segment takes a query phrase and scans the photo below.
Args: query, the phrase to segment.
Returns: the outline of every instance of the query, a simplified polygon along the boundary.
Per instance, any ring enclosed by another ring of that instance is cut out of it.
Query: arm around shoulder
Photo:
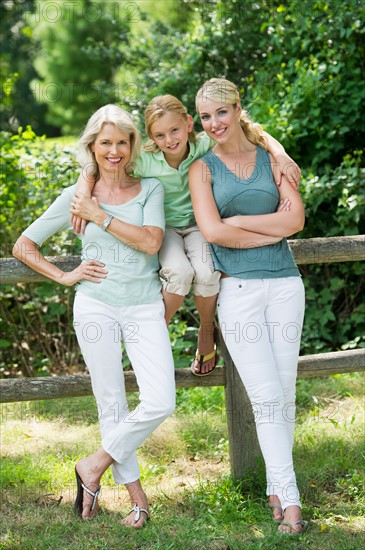
[[[271,165],[275,182],[279,187],[285,177],[296,190],[300,184],[301,171],[299,167],[291,157],[286,153],[285,149],[279,141],[278,141],[272,136],[266,132],[263,132],[267,143],[267,147],[271,157]]]

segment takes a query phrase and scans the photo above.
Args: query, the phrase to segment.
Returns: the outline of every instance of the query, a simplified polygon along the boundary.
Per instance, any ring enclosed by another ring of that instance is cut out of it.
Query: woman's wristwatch
[[[101,226],[101,229],[104,231],[106,231],[114,217],[113,215],[109,215],[104,221]]]

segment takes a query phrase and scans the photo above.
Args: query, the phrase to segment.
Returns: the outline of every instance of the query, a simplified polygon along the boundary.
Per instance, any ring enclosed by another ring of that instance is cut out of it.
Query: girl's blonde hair
[[[178,100],[175,96],[169,95],[161,95],[163,96],[158,96],[152,99],[145,110],[145,122],[146,132],[149,138],[150,138],[143,147],[144,150],[148,152],[157,152],[160,150],[152,138],[152,125],[166,114],[169,113],[174,113],[179,116],[181,116],[186,122],[188,119],[188,113],[185,107],[180,100]],[[192,130],[188,136],[189,141],[195,142],[197,138],[194,130]]]
[[[223,78],[212,78],[204,83],[197,93],[196,98],[196,109],[199,114],[198,102],[203,102],[209,99],[219,103],[224,103],[232,105],[241,104],[241,100],[237,86],[233,83]],[[261,146],[267,150],[267,142],[260,124],[253,122],[246,110],[242,109],[240,117],[240,124],[243,131],[248,140],[253,143]]]
[[[104,124],[108,123],[112,124],[121,132],[128,134],[130,138],[130,159],[126,167],[126,172],[129,173],[133,172],[136,159],[140,153],[141,141],[139,132],[135,124],[129,114],[122,108],[114,104],[108,104],[97,110],[90,118],[80,137],[77,158],[83,170],[87,170],[87,176],[92,177],[97,181],[100,176],[99,168],[94,155],[91,149],[92,144],[94,143]]]

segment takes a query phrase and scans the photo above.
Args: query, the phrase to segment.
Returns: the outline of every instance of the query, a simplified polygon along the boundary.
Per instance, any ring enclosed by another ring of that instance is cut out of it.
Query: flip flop
[[[277,504],[271,503],[269,503],[268,506],[269,509],[272,510],[276,509],[280,511],[281,516],[280,518],[276,518],[273,516],[272,515],[272,520],[275,522],[282,522],[282,521],[284,517],[283,511],[281,506]]]
[[[287,535],[300,535],[304,533],[308,528],[309,524],[308,521],[307,521],[300,519],[292,524],[288,522],[284,522],[284,521],[280,522],[280,525],[288,526],[290,529],[290,531],[278,531],[282,534]],[[299,531],[298,532],[295,528],[296,525],[301,525],[303,530]]]
[[[216,367],[218,361],[217,344],[218,334],[218,330],[215,326],[213,335],[214,341],[214,351],[206,355],[200,354],[198,349],[194,359],[191,364],[190,369],[192,373],[196,376],[201,377],[210,375]],[[212,369],[206,373],[202,373],[201,370],[204,363],[208,361],[213,358],[215,358],[214,365]],[[200,371],[199,369],[198,373],[195,369],[195,362],[198,361]]]
[[[146,521],[150,520],[149,519],[149,513],[146,509],[142,508],[141,508],[136,504],[135,504],[128,514],[129,516],[132,512],[136,512],[134,519],[136,523],[138,522],[141,517],[141,514],[142,512],[146,514]],[[129,525],[129,527],[133,527],[131,526]]]
[[[84,484],[75,467],[75,471],[77,487],[77,493],[74,505],[74,513],[78,515],[82,516],[83,506],[83,491],[84,491],[94,498],[93,499],[90,510],[92,512],[96,506],[97,500],[100,494],[101,490],[100,486],[95,492],[91,490]]]

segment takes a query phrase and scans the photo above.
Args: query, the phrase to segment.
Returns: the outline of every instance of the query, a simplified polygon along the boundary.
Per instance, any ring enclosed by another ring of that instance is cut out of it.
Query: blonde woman
[[[301,505],[292,460],[295,414],[295,388],[300,341],[304,312],[304,288],[299,272],[285,238],[303,229],[304,209],[299,192],[284,180],[278,189],[273,177],[266,138],[260,126],[253,123],[242,107],[237,87],[226,79],[211,79],[202,86],[196,95],[196,106],[205,132],[216,143],[211,151],[191,165],[189,176],[190,191],[196,219],[204,238],[211,244],[214,266],[221,274],[221,284],[217,302],[219,323],[224,340],[246,389],[254,410],[258,438],[266,466],[267,493],[274,520],[280,522],[279,532],[298,534],[308,525],[301,517]]]
[[[140,140],[138,131],[128,113],[116,105],[106,105],[92,115],[87,124],[80,141],[80,164],[92,171],[95,182],[91,198],[74,198],[75,186],[67,188],[39,219],[25,230],[14,246],[14,255],[33,269],[54,281],[69,286],[77,284],[74,306],[74,324],[79,344],[91,377],[93,391],[98,407],[101,435],[101,447],[94,453],[78,461],[75,467],[77,494],[73,510],[84,519],[92,519],[97,513],[101,477],[111,465],[115,482],[126,484],[133,508],[122,523],[135,528],[142,528],[149,515],[148,501],[140,483],[139,467],[135,452],[156,427],[174,410],[175,398],[174,368],[167,327],[165,322],[157,253],[161,245],[164,231],[164,196],[162,184],[154,178],[135,178],[129,175],[139,151]],[[82,238],[82,264],[71,272],[64,272],[46,260],[39,250],[44,241],[59,231],[70,228],[70,210],[89,221]],[[140,392],[140,402],[132,412],[128,411],[122,365],[122,340],[135,372]]]

